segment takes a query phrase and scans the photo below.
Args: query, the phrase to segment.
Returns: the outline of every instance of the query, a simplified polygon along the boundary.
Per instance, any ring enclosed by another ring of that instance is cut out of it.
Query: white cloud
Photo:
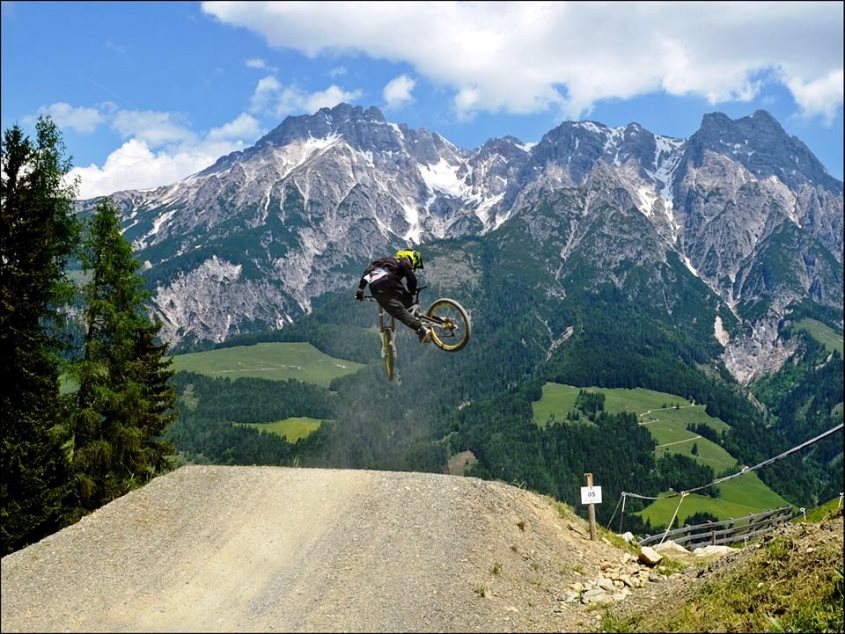
[[[153,147],[158,147],[170,143],[191,141],[195,136],[193,132],[178,122],[179,116],[165,112],[121,110],[115,113],[111,126],[125,138],[136,138],[143,141]]]
[[[842,89],[845,78],[842,69],[832,71],[826,76],[810,82],[805,82],[798,78],[788,78],[784,81],[791,91],[801,109],[803,115],[809,117],[819,116],[829,124],[833,121],[837,110],[842,104]]]
[[[78,198],[85,199],[125,190],[153,188],[174,183],[209,166],[222,156],[252,145],[262,133],[259,123],[251,114],[244,113],[224,125],[211,129],[203,139],[181,127],[168,128],[172,118],[163,113],[116,112],[115,119],[130,138],[108,156],[102,167],[93,164],[72,169],[67,177],[73,179],[78,176],[80,180]]]
[[[85,199],[129,189],[146,189],[177,181],[211,163],[186,153],[170,155],[163,152],[156,154],[150,150],[145,142],[137,139],[131,139],[110,154],[102,168],[92,165],[85,167],[72,169],[66,177],[71,178],[80,177],[79,198]]]
[[[276,117],[282,117],[290,114],[303,113],[312,113],[324,107],[332,107],[342,102],[352,103],[361,97],[362,91],[358,90],[348,91],[334,84],[321,91],[309,92],[302,89],[295,85],[285,86],[273,76],[268,76],[259,81],[251,98],[250,111],[255,114],[270,114]]]
[[[220,141],[246,139],[254,139],[258,137],[260,133],[260,124],[255,118],[245,113],[240,115],[234,120],[220,127],[211,129],[208,134],[208,139],[212,141]]]
[[[395,78],[387,83],[383,91],[383,96],[388,108],[397,108],[414,101],[413,95],[411,94],[416,84],[416,81],[403,74]]]
[[[750,99],[760,90],[761,75],[783,82],[806,114],[826,116],[842,107],[843,28],[843,4],[831,2],[410,2],[390,3],[378,2],[330,3],[314,2],[203,2],[203,10],[224,23],[241,26],[261,35],[272,46],[297,50],[308,56],[358,54],[412,66],[417,74],[452,90],[456,112],[466,114],[483,110],[533,114],[556,108],[563,116],[578,117],[589,112],[598,100],[633,97],[656,92],[702,96],[712,103]]]
[[[303,92],[301,103],[296,104],[297,108],[307,113],[315,112],[321,108],[326,107],[332,107],[342,103],[352,103],[359,99],[363,94],[361,90],[347,91],[333,84],[324,90],[315,92],[308,94]],[[294,111],[294,109],[280,108],[277,108],[277,114],[281,116]]]
[[[245,61],[245,65],[250,68],[272,72],[276,72],[277,69],[273,66],[268,64],[265,59],[257,58],[253,58]]]
[[[98,110],[94,108],[74,107],[64,102],[60,102],[41,108],[36,113],[40,115],[44,114],[49,115],[55,124],[60,128],[74,129],[78,132],[85,133],[93,132],[105,120],[103,114]]]
[[[275,96],[282,90],[282,85],[274,76],[268,76],[260,79],[250,101],[250,111],[254,113],[263,112],[267,110]]]
[[[120,147],[109,155],[102,166],[92,165],[71,169],[68,179],[80,178],[78,197],[84,199],[111,194],[117,191],[153,188],[177,182],[209,166],[221,156],[252,145],[263,133],[257,116],[266,114],[276,117],[292,113],[311,112],[343,102],[352,102],[360,97],[360,91],[347,91],[333,84],[321,91],[307,92],[295,86],[284,86],[272,75],[259,80],[252,96],[249,113],[242,113],[232,120],[200,136],[182,124],[182,117],[172,113],[150,111],[120,110],[109,104],[91,112],[99,115],[99,122],[107,124],[127,140]],[[73,108],[65,104],[63,108],[52,107],[54,112],[79,113],[85,109]]]

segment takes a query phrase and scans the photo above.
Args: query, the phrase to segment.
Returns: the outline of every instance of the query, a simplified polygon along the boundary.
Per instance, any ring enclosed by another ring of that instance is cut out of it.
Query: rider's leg
[[[403,301],[402,297],[391,291],[391,289],[383,289],[377,286],[371,286],[371,290],[373,295],[382,307],[391,315],[411,329],[418,333],[422,325],[419,319],[415,318],[407,309]]]
[[[414,303],[414,296],[403,287],[401,293],[401,301],[405,308],[416,318],[420,315],[420,306]]]

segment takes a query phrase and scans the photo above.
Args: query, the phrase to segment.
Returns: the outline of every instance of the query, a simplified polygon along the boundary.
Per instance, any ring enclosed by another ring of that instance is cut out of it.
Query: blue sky
[[[290,115],[308,114],[340,102],[379,107],[389,121],[436,131],[457,145],[471,150],[493,137],[511,135],[532,143],[565,120],[593,120],[613,127],[635,122],[656,134],[687,138],[697,130],[705,113],[722,112],[735,119],[761,108],[773,114],[788,133],[802,140],[835,178],[843,179],[843,2],[287,2],[20,2],[2,1],[2,128],[18,123],[31,135],[36,115],[48,112],[60,128],[80,184],[79,198],[170,184],[204,168],[225,153],[248,147]]]

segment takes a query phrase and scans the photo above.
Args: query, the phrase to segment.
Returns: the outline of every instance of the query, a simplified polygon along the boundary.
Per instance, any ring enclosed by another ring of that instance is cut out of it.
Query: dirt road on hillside
[[[620,551],[603,542],[591,542],[585,522],[572,514],[562,517],[548,499],[513,486],[471,478],[432,474],[264,467],[185,466],[106,506],[59,533],[2,559],[2,608],[0,626],[3,632],[38,631],[330,632],[597,631],[600,613],[577,602],[561,602],[569,584],[599,575],[602,562],[618,559]]]

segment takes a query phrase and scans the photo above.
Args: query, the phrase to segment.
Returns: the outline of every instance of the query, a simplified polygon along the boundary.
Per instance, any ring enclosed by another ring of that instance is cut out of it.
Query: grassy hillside
[[[219,378],[226,377],[234,379],[244,377],[260,378],[274,380],[284,380],[293,379],[326,387],[336,378],[354,373],[364,366],[362,364],[332,357],[321,352],[308,343],[259,343],[255,345],[231,347],[201,352],[174,355],[173,366],[176,371],[188,371]]]
[[[814,319],[808,318],[804,318],[795,324],[796,329],[805,331],[817,341],[823,345],[829,352],[838,351],[841,356],[843,353],[843,338],[842,334],[838,333],[828,326]]]
[[[742,465],[718,444],[689,430],[686,425],[702,424],[719,433],[731,429],[726,423],[705,413],[704,404],[696,404],[676,395],[645,389],[627,389],[585,388],[589,392],[602,392],[605,396],[605,409],[608,413],[629,412],[636,414],[641,424],[647,428],[657,444],[655,451],[656,458],[667,453],[683,454],[713,469],[716,474],[740,472]],[[678,511],[677,521],[681,523],[689,516],[699,512],[707,512],[721,519],[740,517],[765,510],[788,506],[788,502],[762,482],[755,472],[750,472],[719,485],[719,497],[715,498],[694,493],[685,497]],[[567,414],[574,412],[576,398],[581,388],[547,382],[543,387],[541,399],[533,403],[534,422],[539,425],[545,425],[553,415],[555,421],[565,422]],[[638,514],[655,525],[666,525],[671,520],[680,500],[676,495],[670,498],[655,501]],[[638,493],[634,482],[628,492]],[[671,495],[670,490],[662,495]]]
[[[663,595],[660,609],[634,607],[628,614],[622,615],[624,607],[608,610],[602,623],[602,632],[843,632],[842,510],[820,509],[816,518],[805,521],[798,519],[766,536],[757,543],[711,565],[706,576],[694,571],[695,579],[676,586],[681,590]]]
[[[306,417],[293,417],[269,423],[240,423],[239,425],[256,429],[263,432],[275,434],[285,438],[288,442],[293,443],[300,439],[308,436],[319,428],[322,422],[317,419]]]

